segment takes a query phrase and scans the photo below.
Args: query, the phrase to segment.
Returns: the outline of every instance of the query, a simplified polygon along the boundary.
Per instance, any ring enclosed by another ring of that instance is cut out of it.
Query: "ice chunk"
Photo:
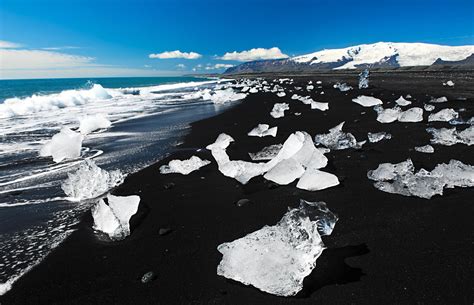
[[[300,101],[304,104],[311,105],[311,109],[317,109],[323,111],[325,111],[329,109],[329,104],[327,103],[317,102],[310,98],[312,97],[308,96],[305,96],[305,97],[295,94],[293,94],[291,98],[291,99]]]
[[[250,89],[249,92],[250,93],[257,93],[258,91],[258,89],[254,87]]]
[[[374,106],[383,104],[383,102],[381,100],[371,96],[365,96],[361,95],[363,96],[359,96],[356,98],[351,100],[354,102],[365,107],[372,107]]]
[[[398,164],[382,164],[375,170],[368,172],[368,178],[377,181],[373,184],[379,190],[390,193],[400,194],[406,196],[416,196],[422,198],[429,199],[435,195],[442,195],[444,187],[470,187],[474,186],[474,167],[470,165],[466,165],[459,161],[455,160],[451,160],[449,164],[439,164],[430,172],[424,169],[421,169],[415,174],[414,169],[411,159]]]
[[[429,122],[436,121],[448,122],[454,119],[457,119],[459,116],[458,111],[457,113],[454,109],[448,108],[447,109],[443,109],[436,113],[433,113],[429,115],[428,120]]]
[[[284,112],[285,110],[289,110],[289,104],[285,103],[276,103],[273,108],[270,114],[273,118],[279,118],[284,117]]]
[[[107,194],[108,206],[102,198],[97,204],[92,207],[92,215],[94,220],[93,229],[107,234],[112,240],[120,240],[130,235],[130,227],[129,223],[130,219],[138,210],[140,199],[140,197],[136,195],[128,196],[115,196]]]
[[[390,123],[398,120],[399,116],[400,116],[401,110],[399,107],[397,107],[386,109],[379,107],[375,106],[377,107],[373,107],[378,114],[377,119],[378,122],[383,123]]]
[[[427,111],[429,112],[434,110],[435,108],[435,106],[433,105],[428,104],[424,104],[424,108],[426,112]]]
[[[378,142],[385,139],[391,139],[392,135],[389,133],[383,132],[373,133],[369,132],[368,135],[369,142],[374,143]]]
[[[341,92],[345,92],[353,89],[353,88],[345,83],[338,83],[340,82],[336,83],[333,87],[340,90]]]
[[[448,101],[448,100],[444,95],[443,97],[433,98],[430,100],[430,103],[443,103]]]
[[[306,85],[306,90],[309,91],[313,90],[314,88],[314,86],[312,85],[308,85],[307,87]]]
[[[317,259],[325,248],[321,236],[330,235],[338,218],[335,214],[328,210],[324,202],[308,202],[301,199],[299,208],[290,209],[275,226],[265,226],[261,229],[236,240],[219,245],[217,249],[223,256],[217,270],[218,275],[241,282],[246,285],[251,285],[265,292],[280,296],[291,296],[297,294],[303,287],[303,279],[310,274],[315,267]]]
[[[311,103],[311,109],[317,109],[323,111],[325,111],[329,109],[329,104],[327,103],[325,103],[313,101]]]
[[[438,164],[432,172],[432,173],[436,175],[441,176],[447,188],[461,187],[474,187],[474,166],[465,164],[457,160],[450,160],[449,164]]]
[[[283,146],[282,144],[275,144],[277,145],[272,145],[265,147],[260,151],[256,153],[249,153],[250,158],[254,161],[269,160],[275,158]]]
[[[240,93],[235,92],[232,88],[228,88],[226,89],[220,90],[216,90],[212,93],[209,93],[203,96],[204,101],[205,100],[210,100],[215,104],[223,104],[228,102],[237,101],[243,99],[248,95],[245,93],[240,92]],[[251,93],[253,88],[248,91]]]
[[[341,130],[345,122],[343,122],[338,125],[330,129],[328,134],[319,134],[315,136],[315,143],[321,144],[330,149],[339,150],[350,148],[357,147],[357,142],[354,136],[350,133],[346,133]]]
[[[465,144],[469,146],[474,144],[474,126],[470,126],[470,127],[462,131],[458,131],[455,127],[449,129],[447,128],[435,129],[437,128],[429,128],[425,129],[432,135],[431,144],[439,144],[449,146],[457,144]]]
[[[277,133],[277,127],[268,128],[271,127],[267,124],[259,124],[259,125],[251,130],[248,134],[248,136],[252,136],[261,137],[269,136],[276,137]]]
[[[123,182],[124,176],[120,170],[111,171],[107,171],[97,166],[94,161],[87,159],[81,163],[77,171],[68,174],[68,178],[60,185],[65,194],[72,200],[76,200],[76,201],[95,198],[109,191],[109,190]]]
[[[424,153],[434,153],[434,148],[430,145],[425,145],[423,146],[418,146],[414,148],[415,150],[416,151]]]
[[[365,89],[369,87],[369,71],[368,69],[364,69],[359,75],[359,89]]]
[[[443,82],[443,86],[447,86],[452,87],[454,86],[454,82],[450,80],[446,82]]]
[[[339,181],[336,175],[315,169],[307,169],[301,177],[297,184],[297,188],[306,190],[311,191],[315,191],[325,189],[339,184]]]
[[[284,92],[278,92],[277,95],[278,97],[282,97],[286,96],[286,93]]]
[[[315,83],[319,85],[322,84],[322,81],[319,80]]]
[[[403,96],[401,96],[394,102],[396,103],[400,106],[406,106],[411,104],[411,101],[406,100]]]
[[[298,132],[304,136],[303,144],[299,150],[292,156],[296,160],[306,169],[310,168],[315,169],[324,168],[327,164],[328,160],[321,151],[316,148],[313,141],[311,137],[308,133],[304,132]]]
[[[402,112],[401,112],[398,118],[398,121],[403,122],[418,122],[423,121],[423,109],[418,107],[414,107]]]
[[[60,132],[54,135],[50,141],[43,145],[39,153],[43,157],[52,156],[54,162],[58,163],[66,159],[72,159],[80,157],[81,149],[82,145],[83,137],[80,133],[75,132],[66,127],[64,127]]]
[[[93,116],[89,116],[81,120],[80,123],[79,132],[85,135],[97,130],[109,128],[111,126],[111,122],[103,115],[99,114]]]
[[[210,161],[206,160],[202,160],[196,156],[192,156],[190,159],[181,161],[182,160],[171,160],[168,165],[162,165],[159,169],[161,174],[180,173],[178,174],[186,175],[201,168],[202,167],[207,165],[211,163]]]
[[[281,161],[264,175],[265,179],[269,180],[281,185],[286,185],[291,183],[295,180],[301,177],[305,171],[305,170],[301,164],[293,158],[289,158]]]

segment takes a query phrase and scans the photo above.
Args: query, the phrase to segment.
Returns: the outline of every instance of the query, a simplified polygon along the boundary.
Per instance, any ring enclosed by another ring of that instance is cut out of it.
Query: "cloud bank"
[[[0,40],[0,49],[13,48],[18,48],[22,46],[21,44],[11,42],[7,41]]]
[[[212,66],[210,65],[206,66],[205,69],[208,70],[221,69],[225,69],[235,66],[231,64],[216,64]]]
[[[260,60],[277,59],[288,58],[289,56],[281,52],[281,51],[278,47],[274,47],[269,49],[261,48],[254,48],[250,50],[239,52],[236,51],[232,52],[227,52],[219,59],[224,60],[228,60],[244,62],[249,61]]]
[[[197,59],[202,57],[202,55],[198,53],[194,52],[181,52],[180,50],[176,50],[174,51],[168,51],[160,53],[155,53],[149,54],[149,58],[156,59],[171,59],[175,58],[188,59]]]

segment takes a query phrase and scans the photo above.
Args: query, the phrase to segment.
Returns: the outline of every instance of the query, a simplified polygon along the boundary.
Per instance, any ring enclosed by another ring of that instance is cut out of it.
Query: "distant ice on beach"
[[[105,117],[106,116],[101,114],[98,114],[94,115],[88,116],[80,120],[79,132],[85,135],[100,129],[104,129],[108,128],[112,125],[110,121]]]
[[[180,173],[178,174],[187,175],[194,171],[195,171],[211,163],[207,160],[203,160],[196,156],[192,156],[190,159],[184,160],[172,160],[166,165],[162,165],[159,170],[161,174]]]
[[[421,168],[416,174],[413,163],[409,158],[408,160],[396,164],[386,163],[381,164],[374,170],[370,170],[367,174],[368,178],[375,181],[374,186],[380,190],[389,193],[399,194],[405,196],[414,196],[426,199],[429,199],[435,195],[443,195],[444,188],[465,187],[474,187],[474,166],[467,165],[457,160],[452,160],[447,164],[438,164],[431,172]]]
[[[217,274],[242,283],[246,285],[251,285],[265,292],[279,296],[295,296],[303,287],[303,279],[309,275],[316,266],[316,261],[325,248],[321,236],[330,235],[338,219],[337,215],[331,212],[324,202],[309,202],[301,199],[300,206],[289,210],[276,225],[264,227],[239,239],[219,245],[218,250],[223,256],[217,268]]]

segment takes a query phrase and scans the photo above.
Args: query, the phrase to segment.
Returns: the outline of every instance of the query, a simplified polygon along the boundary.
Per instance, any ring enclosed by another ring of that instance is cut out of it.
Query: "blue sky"
[[[23,77],[100,76],[175,75],[193,72],[193,68],[198,72],[221,72],[225,65],[239,64],[239,61],[218,59],[228,52],[249,50],[253,48],[267,48],[278,47],[282,54],[291,56],[313,52],[325,48],[334,48],[381,41],[408,42],[423,42],[453,45],[474,44],[474,0],[351,1],[293,0],[284,1],[244,0],[224,1],[142,0],[67,0],[1,0],[0,5],[0,41],[4,41],[2,50],[20,50],[24,52],[17,67],[12,61],[0,60],[1,77]],[[149,55],[175,50],[199,53],[201,57],[194,59],[177,58],[171,59],[149,58]],[[205,66],[215,68],[217,63],[220,69],[205,70]]]

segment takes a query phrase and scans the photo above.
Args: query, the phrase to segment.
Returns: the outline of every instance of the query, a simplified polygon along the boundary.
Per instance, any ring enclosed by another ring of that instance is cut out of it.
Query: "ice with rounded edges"
[[[401,112],[398,118],[399,123],[400,122],[419,122],[423,121],[423,109],[418,107],[414,107],[402,112]]]
[[[369,142],[374,143],[384,140],[388,140],[392,138],[392,135],[389,133],[383,132],[373,133],[369,132],[368,135]]]
[[[450,188],[457,187],[474,187],[474,166],[467,165],[457,160],[452,160],[447,164],[438,164],[431,172],[421,168],[416,174],[412,162],[409,158],[408,160],[397,164],[384,163],[379,165],[377,169],[369,171],[367,175],[369,179],[374,180],[374,186],[381,191],[408,196],[413,196],[428,199],[435,195],[443,195],[443,191],[444,187]]]
[[[270,114],[273,118],[279,118],[284,117],[284,111],[289,110],[289,104],[285,103],[275,103]]]
[[[237,101],[243,99],[247,97],[247,93],[239,93],[235,92],[232,88],[228,88],[226,89],[220,90],[216,90],[212,93],[209,93],[203,96],[204,101],[205,100],[210,100],[215,104],[223,104],[229,102]],[[252,93],[252,92],[253,87],[249,92]]]
[[[306,190],[311,191],[316,191],[321,190],[338,185],[339,185],[339,181],[337,177],[333,174],[322,171],[315,169],[311,168],[306,170],[299,180],[297,184],[297,188]]]
[[[324,202],[309,202],[301,199],[299,208],[290,209],[275,226],[263,226],[263,228],[231,242],[220,244],[217,249],[223,256],[217,268],[217,274],[224,277],[241,282],[246,285],[251,285],[262,291],[279,296],[294,296],[303,288],[303,279],[309,275],[316,266],[316,261],[325,248],[321,236],[330,235],[338,219],[336,215],[329,210]]]
[[[111,123],[104,115],[100,114],[96,114],[98,115],[90,116],[86,117],[80,120],[80,124],[79,131],[80,133],[85,135],[97,130],[109,128],[111,125]]]
[[[423,146],[418,146],[414,148],[416,150],[414,151],[425,153],[434,153],[434,148],[430,145],[425,145]]]
[[[76,171],[68,174],[68,178],[62,182],[61,187],[64,192],[70,199],[76,201],[95,198],[107,192],[114,187],[122,183],[124,179],[124,176],[120,170],[110,171],[105,170],[96,165],[94,161],[87,159],[82,162]]]
[[[338,89],[342,92],[345,92],[353,89],[354,88],[350,86],[345,83],[339,83],[339,82],[335,84],[332,86],[336,89]]]
[[[426,131],[432,135],[431,142],[433,144],[439,144],[447,146],[451,146],[457,144],[464,144],[469,146],[474,145],[474,126],[471,126],[459,132],[455,127],[451,128],[443,128],[439,129],[433,128],[427,128]]]
[[[447,97],[443,96],[443,97],[434,98],[434,96],[430,101],[430,103],[443,103],[448,101]]]
[[[406,100],[403,96],[400,96],[395,102],[397,105],[402,106],[407,106],[411,104],[411,101]]]
[[[265,179],[269,180],[281,185],[286,185],[301,177],[304,174],[305,170],[299,162],[293,158],[289,158],[284,160],[283,160],[278,163],[264,175]]]
[[[107,197],[107,205],[103,199],[100,199],[98,203],[93,206],[91,210],[94,222],[93,227],[94,230],[102,232],[106,234],[113,240],[120,240],[125,238],[130,235],[130,226],[129,222],[132,216],[137,212],[140,201],[140,197],[136,195],[128,196],[114,196],[109,194]]]
[[[343,122],[338,125],[330,129],[328,134],[319,134],[315,136],[315,143],[321,144],[330,149],[336,150],[340,150],[350,148],[354,148],[358,147],[357,141],[354,136],[350,133],[346,133],[341,130],[345,122]]]
[[[383,104],[382,100],[379,99],[371,96],[367,96],[361,95],[356,98],[352,99],[353,102],[365,107],[372,107],[377,105],[381,105]]]
[[[211,162],[207,160],[203,160],[196,156],[192,156],[190,159],[184,160],[172,160],[166,165],[162,165],[159,169],[160,173],[163,174],[178,173],[183,175],[187,175],[192,172],[197,170],[204,166],[210,164]]]
[[[248,136],[252,136],[261,137],[269,136],[276,137],[278,127],[274,126],[276,127],[269,128],[271,127],[267,124],[258,124],[258,126],[254,128],[249,132],[248,131]]]
[[[80,133],[75,132],[65,126],[61,131],[53,136],[52,139],[42,146],[39,152],[40,156],[45,157],[51,156],[54,162],[58,163],[66,159],[74,159],[80,157],[82,145],[82,142],[84,138]]]
[[[452,120],[457,119],[459,116],[458,112],[454,111],[456,110],[449,108],[445,108],[447,109],[443,109],[436,113],[433,113],[429,115],[428,120],[430,122],[435,121],[448,122]]]

